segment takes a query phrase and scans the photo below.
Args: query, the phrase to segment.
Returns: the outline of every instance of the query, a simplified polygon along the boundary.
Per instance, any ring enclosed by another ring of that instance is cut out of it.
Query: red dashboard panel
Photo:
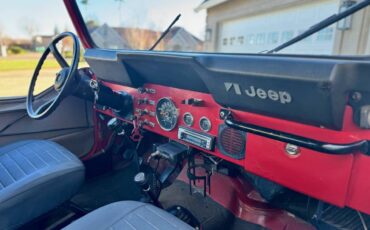
[[[203,151],[243,167],[247,171],[274,181],[292,189],[339,206],[349,206],[370,214],[370,198],[366,193],[370,188],[370,181],[366,180],[369,171],[370,157],[357,153],[346,155],[330,155],[303,148],[301,148],[298,155],[292,156],[286,153],[286,143],[285,143],[248,133],[246,139],[246,151],[244,159],[238,160],[225,155],[217,147],[212,151]],[[202,93],[150,84],[143,86],[152,93],[139,93],[137,89],[106,83],[105,84],[117,91],[125,91],[134,96],[134,111],[146,109],[148,113],[139,117],[140,122],[145,122],[152,125],[144,125],[145,129],[174,140],[178,140],[178,126],[186,126],[182,118],[185,113],[191,113],[194,118],[194,124],[191,128],[200,132],[199,121],[201,117],[208,117],[212,123],[211,129],[208,133],[217,138],[219,126],[225,123],[219,117],[221,106],[214,101],[211,95]],[[349,143],[370,138],[370,131],[362,130],[352,123],[352,112],[349,107],[346,112],[343,131],[336,131],[302,124],[241,111],[233,111],[235,118],[240,121],[321,141],[335,143]],[[162,98],[171,98],[178,110],[179,116],[177,127],[170,131],[165,131],[159,126],[155,116],[156,103]],[[194,106],[182,103],[189,98],[201,99],[203,102],[202,106]],[[111,110],[105,110],[100,112],[113,116]],[[144,98],[149,103],[139,104]]]

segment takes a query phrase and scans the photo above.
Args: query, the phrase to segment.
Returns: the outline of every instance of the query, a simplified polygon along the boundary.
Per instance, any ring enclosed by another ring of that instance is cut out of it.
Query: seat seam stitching
[[[156,227],[158,226],[156,226],[150,222],[148,221],[140,215],[136,213],[133,214],[137,216],[141,219],[145,221],[144,222],[148,223],[148,224],[158,230],[160,229]]]
[[[39,170],[38,169],[24,154],[24,153],[19,151],[21,156],[28,162],[29,162],[29,163],[35,170]]]
[[[29,142],[31,141],[27,141],[25,142],[19,146],[15,145],[14,147],[7,151],[4,151],[0,156],[4,154],[6,154],[18,148],[23,147],[31,143]],[[3,146],[5,147],[0,148],[0,154],[2,152],[1,151],[1,150],[5,148],[7,146]]]
[[[61,155],[71,161],[72,161],[72,157],[71,159],[68,155],[67,157],[68,153],[68,151],[67,153],[64,149],[60,149],[59,146],[54,146],[50,145],[52,144],[48,142],[45,143],[50,147],[51,146],[54,148],[55,147],[55,150]]]
[[[16,165],[22,172],[25,176],[29,175],[24,171],[23,167],[22,169],[21,167],[17,161],[13,158],[14,157],[10,155],[13,155],[8,153],[7,155],[10,159],[14,161]]]
[[[122,219],[123,221],[129,225],[132,229],[136,230],[137,228],[131,224],[125,219]],[[111,225],[112,226],[115,224],[119,222],[117,222]]]
[[[49,167],[51,165],[48,163],[43,159],[42,158],[38,153],[38,152],[35,151],[35,156],[42,162],[47,166],[45,167]]]
[[[18,181],[12,176],[14,175],[11,175],[11,174],[2,162],[0,160],[0,165],[7,173],[13,181],[14,182]]]
[[[178,225],[173,225],[172,223],[167,220],[162,216],[155,212],[151,210],[147,207],[145,207],[146,209],[155,215],[159,217],[164,220],[164,221],[168,223],[172,226],[176,228],[177,226]]]
[[[137,210],[138,209],[144,206],[145,206],[145,204],[141,204],[141,205],[137,207],[132,210],[130,210],[132,211],[124,215],[117,220],[110,225],[112,226],[120,221],[126,217],[130,214]]]
[[[46,148],[45,153],[48,155],[57,162],[59,162],[57,163],[61,162],[61,160],[56,158],[56,157],[52,155],[48,149],[47,150]]]
[[[10,197],[7,199],[2,201],[1,203],[4,203],[14,198],[23,194],[24,193],[28,192],[30,190],[27,190],[23,191],[19,193],[15,196]],[[40,186],[41,186],[50,182],[52,181],[50,180],[46,181],[45,181],[36,185],[30,188],[34,188]],[[64,176],[75,173],[79,171],[84,171],[82,170],[75,170],[77,171],[72,171],[65,174],[62,175]],[[52,179],[56,179],[59,177],[54,177],[56,178],[52,178]],[[58,171],[58,173],[62,172],[64,171]],[[53,174],[49,174],[47,175],[51,175]]]

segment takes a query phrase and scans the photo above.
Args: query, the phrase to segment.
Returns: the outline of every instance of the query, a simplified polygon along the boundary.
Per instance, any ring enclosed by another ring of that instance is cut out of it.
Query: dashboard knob
[[[182,104],[196,106],[202,106],[204,101],[202,99],[190,98],[188,99],[186,99],[181,102]]]
[[[141,110],[139,114],[140,114],[140,116],[146,115],[150,112],[146,109],[142,110]]]
[[[142,94],[146,93],[146,89],[144,87],[140,87],[138,88],[137,89],[138,93]]]
[[[138,99],[138,104],[140,105],[144,104],[148,104],[148,99],[146,98],[142,99]]]

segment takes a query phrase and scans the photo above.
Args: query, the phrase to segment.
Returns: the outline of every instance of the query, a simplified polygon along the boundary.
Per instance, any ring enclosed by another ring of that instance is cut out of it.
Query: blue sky
[[[184,27],[194,34],[199,37],[203,37],[205,28],[205,12],[194,13],[194,8],[204,0],[124,0],[120,14],[119,5],[115,0],[91,0],[87,6],[82,8],[83,13],[86,17],[93,18],[101,23],[105,22],[112,26],[123,26],[147,28],[159,30],[164,30],[177,14],[181,12],[182,16],[177,25]],[[67,28],[72,31],[74,30],[62,0],[0,0],[1,11],[0,16],[0,31],[7,36],[18,38],[20,37],[24,38],[29,35],[24,28],[28,25],[36,25],[37,30],[36,34],[52,34],[56,25],[61,31]]]
[[[28,35],[24,28],[26,25],[33,24],[37,26],[37,34],[53,34],[54,28],[57,25],[61,31],[65,28],[73,31],[73,27],[63,3],[61,0],[0,0],[1,11],[0,16],[0,28],[5,35],[18,38],[19,37],[26,38]]]

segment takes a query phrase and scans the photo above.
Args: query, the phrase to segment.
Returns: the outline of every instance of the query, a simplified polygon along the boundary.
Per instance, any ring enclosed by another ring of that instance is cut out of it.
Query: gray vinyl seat
[[[150,204],[134,201],[121,201],[104,206],[96,210],[77,220],[63,229],[66,230],[75,230],[88,229],[101,230],[105,229],[126,230],[188,230],[193,228],[179,219],[167,212]]]
[[[53,142],[49,141],[33,140],[35,141],[22,141],[0,147],[0,229],[15,229],[41,215],[46,213],[69,199],[78,191],[84,180],[84,167],[81,161],[73,154],[61,146]]]

